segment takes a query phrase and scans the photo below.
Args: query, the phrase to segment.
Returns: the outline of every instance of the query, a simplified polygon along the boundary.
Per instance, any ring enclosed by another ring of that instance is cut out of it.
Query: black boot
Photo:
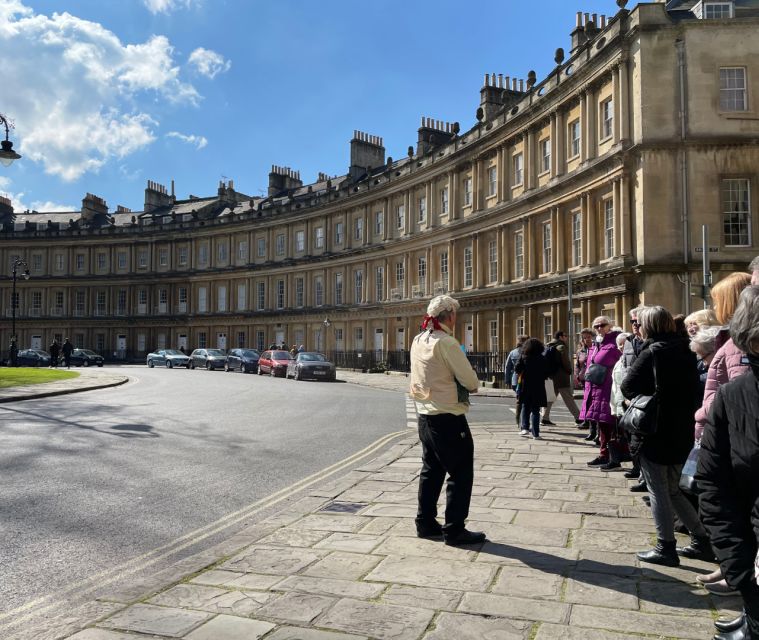
[[[738,629],[718,634],[714,636],[713,640],[751,640],[756,637],[756,636],[749,631],[749,627],[747,621],[745,621],[745,616],[741,616],[744,620],[743,624]]]
[[[708,537],[691,536],[691,541],[689,545],[683,547],[677,548],[677,552],[680,556],[692,559],[698,559],[708,561],[715,561],[715,555],[713,551]]]
[[[674,567],[679,566],[680,562],[676,549],[676,540],[668,541],[658,540],[656,546],[651,550],[644,552],[638,552],[636,555],[640,561],[659,565]]]
[[[584,439],[585,441],[590,442],[594,441],[596,439],[597,435],[597,428],[595,423],[591,421],[591,424],[590,429],[588,434]]]
[[[716,620],[714,623],[715,627],[719,632],[723,633],[735,631],[739,629],[744,625],[745,621],[745,616],[743,611],[739,616],[731,620],[724,621],[720,620]]]

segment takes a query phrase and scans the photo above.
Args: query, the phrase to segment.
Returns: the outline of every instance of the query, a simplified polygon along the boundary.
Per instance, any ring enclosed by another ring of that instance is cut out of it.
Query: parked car
[[[227,360],[225,366],[225,371],[233,371],[238,370],[243,373],[252,372],[257,372],[260,355],[258,351],[254,349],[246,349],[239,348],[230,350],[227,356]]]
[[[89,367],[87,366],[96,365],[101,368],[104,363],[104,357],[90,350],[77,348],[72,351],[70,359],[70,365]]]
[[[224,351],[220,349],[196,349],[189,355],[189,362],[186,366],[191,369],[200,368],[204,368],[208,370],[223,369],[226,362],[226,355]]]
[[[279,350],[269,350],[262,353],[259,360],[258,369],[259,376],[267,373],[273,377],[286,377],[287,369],[289,363],[292,358],[287,351]]]
[[[297,354],[296,358],[289,361],[286,375],[296,380],[311,379],[320,380],[335,381],[336,377],[336,368],[334,364],[328,361],[324,355],[314,352],[302,352]]]
[[[152,368],[157,365],[172,368],[175,366],[180,366],[187,367],[189,361],[189,357],[181,351],[173,349],[162,349],[148,354],[146,358],[146,363],[148,367]]]
[[[27,349],[18,351],[17,356],[17,364],[20,366],[49,366],[51,362],[51,357],[49,353],[40,349]]]

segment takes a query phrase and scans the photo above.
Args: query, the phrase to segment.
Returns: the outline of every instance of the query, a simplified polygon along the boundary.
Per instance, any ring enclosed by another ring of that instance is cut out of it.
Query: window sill
[[[607,143],[613,141],[613,133],[609,135],[604,137],[599,140],[598,143],[599,145]]]

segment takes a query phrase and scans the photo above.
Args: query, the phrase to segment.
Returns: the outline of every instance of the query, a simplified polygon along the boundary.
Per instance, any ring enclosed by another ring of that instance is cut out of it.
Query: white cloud
[[[220,54],[214,51],[199,47],[194,50],[190,55],[188,60],[189,64],[194,65],[200,74],[212,79],[218,74],[227,72],[231,67],[231,61],[227,60]]]
[[[180,80],[180,68],[174,61],[174,50],[166,36],[153,36],[144,43],[124,44],[115,34],[99,24],[81,19],[66,13],[49,16],[36,14],[18,0],[0,0],[0,50],[14,51],[13,64],[0,65],[0,86],[18,88],[3,94],[3,111],[16,120],[15,146],[25,158],[42,163],[46,172],[73,181],[86,172],[96,171],[111,159],[124,157],[150,144],[155,138],[154,129],[158,124],[146,111],[157,95],[164,102],[197,105],[201,97],[193,86]],[[150,103],[145,100],[145,93],[152,94]]]
[[[166,137],[171,138],[175,138],[192,145],[195,145],[197,150],[199,150],[207,146],[208,140],[204,136],[190,135],[186,135],[175,131],[171,131],[166,134]]]
[[[188,8],[196,3],[192,0],[143,0],[143,3],[150,12],[154,14],[163,13],[167,15],[178,8]]]

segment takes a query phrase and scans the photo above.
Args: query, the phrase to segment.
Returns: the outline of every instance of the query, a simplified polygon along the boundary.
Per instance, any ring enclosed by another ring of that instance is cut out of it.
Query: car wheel
[[[205,364],[206,371],[207,370],[212,370],[212,366],[210,362],[208,360]]]
[[[99,367],[103,367],[103,363],[101,362],[100,364],[99,362],[97,366]]]
[[[300,371],[296,366],[294,374],[293,379],[297,381],[301,380],[301,376]]]
[[[188,366],[188,367],[193,370],[195,369],[195,364],[192,360]]]
[[[149,368],[153,368],[154,366],[154,364],[152,360],[148,360],[147,364]]]
[[[225,362],[224,366],[224,370],[225,372],[229,372],[230,371],[230,367],[229,367],[228,363]]]
[[[245,364],[241,360],[239,371],[242,373],[246,373],[247,371]]]
[[[83,366],[88,367],[90,366],[90,361],[88,360],[84,360],[83,362]]]
[[[170,369],[173,368],[173,364],[171,360],[167,360],[165,366]]]

